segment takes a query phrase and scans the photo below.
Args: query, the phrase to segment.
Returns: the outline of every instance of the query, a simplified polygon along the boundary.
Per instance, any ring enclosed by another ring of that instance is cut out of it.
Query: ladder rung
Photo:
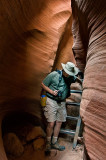
[[[70,120],[78,120],[79,117],[67,116],[66,118]]]
[[[67,101],[66,104],[67,105],[71,105],[80,106],[80,103],[72,102]]]
[[[60,129],[60,133],[62,133],[70,135],[75,135],[75,131],[74,130],[64,129]]]
[[[70,90],[70,93],[78,93],[82,94],[82,91],[80,90]]]

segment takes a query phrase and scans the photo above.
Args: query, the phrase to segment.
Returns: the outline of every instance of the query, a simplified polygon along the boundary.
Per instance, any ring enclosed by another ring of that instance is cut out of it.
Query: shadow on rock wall
[[[68,29],[72,27],[70,22],[69,25],[68,24],[69,20],[71,22],[71,7],[70,0],[66,1],[68,2],[58,0],[54,1],[49,0],[45,1],[41,0],[26,0],[28,1],[23,0],[19,1],[17,0],[13,0],[9,1],[1,0],[0,3],[0,48],[0,124],[1,126],[3,117],[13,112],[26,112],[32,114],[38,118],[41,118],[41,108],[39,107],[39,103],[41,88],[41,83],[46,74],[51,71],[53,66],[57,51],[59,47],[60,41],[65,38],[64,33],[68,34],[66,30],[68,26]],[[72,38],[72,34],[70,32],[70,36],[66,39],[65,44],[63,43],[61,56],[66,57],[61,60],[64,64],[70,56],[70,60],[74,60],[71,49],[69,43],[70,43]],[[1,136],[0,137],[0,159],[5,160],[7,159],[4,151]],[[67,46],[67,50],[63,50],[64,46]],[[0,135],[2,134],[0,129]],[[67,56],[65,55],[67,51]],[[58,53],[59,56],[59,50]]]

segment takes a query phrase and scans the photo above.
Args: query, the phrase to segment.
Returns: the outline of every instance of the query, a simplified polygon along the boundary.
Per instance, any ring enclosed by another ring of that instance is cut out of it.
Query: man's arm
[[[52,91],[54,90],[52,90],[48,87],[45,85],[44,85],[43,81],[41,84],[43,89],[51,94],[55,96],[58,94],[58,90]]]
[[[76,81],[82,85],[82,80],[77,77],[76,76]]]

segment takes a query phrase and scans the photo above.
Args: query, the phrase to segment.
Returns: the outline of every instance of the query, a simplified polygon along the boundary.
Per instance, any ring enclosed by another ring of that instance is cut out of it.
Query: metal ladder
[[[67,115],[66,119],[73,120],[77,120],[76,130],[65,129],[61,129],[60,132],[61,133],[67,134],[73,136],[74,136],[73,144],[72,148],[75,149],[77,145],[78,134],[79,134],[81,123],[81,119],[80,114],[78,117],[68,116]],[[66,105],[73,105],[79,107],[80,107],[80,103],[72,102],[66,102]],[[82,91],[80,90],[72,90],[69,92],[74,93],[82,94]]]

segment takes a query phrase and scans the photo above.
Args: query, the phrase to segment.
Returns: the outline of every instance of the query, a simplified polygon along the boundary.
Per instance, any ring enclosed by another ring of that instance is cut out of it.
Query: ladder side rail
[[[75,149],[77,144],[78,135],[79,133],[81,123],[81,119],[79,115],[79,119],[78,119],[75,133],[73,144],[73,149]]]

